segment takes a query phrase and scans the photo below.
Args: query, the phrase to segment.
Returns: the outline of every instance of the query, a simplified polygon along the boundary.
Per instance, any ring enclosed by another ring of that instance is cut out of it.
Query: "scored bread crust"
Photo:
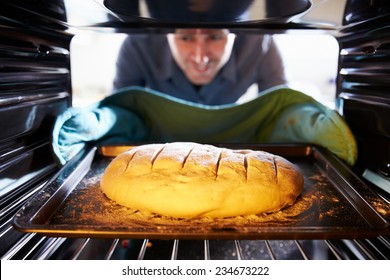
[[[101,179],[101,189],[106,196],[117,203],[135,210],[144,211],[177,218],[187,218],[204,217],[219,218],[273,212],[293,204],[303,189],[303,177],[296,166],[282,157],[262,151],[244,150],[236,150],[189,142],[173,142],[175,143],[141,145],[119,155],[108,165]]]

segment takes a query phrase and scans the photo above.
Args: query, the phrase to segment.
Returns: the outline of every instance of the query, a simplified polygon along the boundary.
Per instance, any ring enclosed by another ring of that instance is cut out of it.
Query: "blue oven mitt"
[[[64,164],[83,149],[87,143],[94,142],[99,142],[103,144],[125,143],[130,140],[137,141],[146,138],[147,130],[141,118],[132,112],[116,106],[99,107],[97,103],[85,108],[69,108],[56,119],[52,135],[52,148],[57,160],[60,164]]]
[[[215,106],[203,105],[181,100],[152,90],[138,87],[128,87],[123,89],[95,104],[83,109],[70,108],[58,117],[53,131],[52,142],[53,150],[56,157],[62,165],[82,149],[88,142],[96,145],[135,142],[157,142],[190,141],[205,143],[298,143],[316,144],[325,147],[350,164],[356,161],[357,154],[356,143],[347,125],[338,114],[303,93],[284,87],[276,87],[260,93],[258,97],[246,103]]]

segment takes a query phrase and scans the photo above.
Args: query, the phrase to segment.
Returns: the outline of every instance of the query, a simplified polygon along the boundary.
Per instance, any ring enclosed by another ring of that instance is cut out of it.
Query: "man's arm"
[[[259,78],[259,91],[264,90],[277,85],[286,84],[287,80],[285,72],[285,67],[281,55],[277,46],[272,36],[265,35],[262,43],[262,47],[263,55],[261,59],[261,63],[259,65],[259,72],[261,75]]]
[[[237,36],[235,55],[237,60],[239,72],[246,77],[250,76],[252,80],[251,83],[257,83],[258,87],[258,91],[262,91],[278,85],[285,84],[287,83],[284,64],[278,48],[271,35],[243,34]]]
[[[285,66],[282,57],[278,48],[273,38],[269,36],[268,50],[267,55],[267,59],[266,59],[268,63],[270,71],[269,72],[269,78],[272,83],[279,85],[279,84],[283,84],[287,83],[287,79],[285,71]]]
[[[129,86],[145,86],[145,80],[143,76],[143,72],[141,66],[141,57],[136,48],[134,42],[137,38],[132,36],[128,36],[123,42],[118,55],[116,63],[116,72],[113,84],[113,88],[117,89]]]

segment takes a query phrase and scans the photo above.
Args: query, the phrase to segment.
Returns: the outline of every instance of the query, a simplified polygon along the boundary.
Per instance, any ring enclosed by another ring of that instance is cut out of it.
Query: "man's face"
[[[168,41],[173,57],[188,79],[195,85],[204,85],[210,83],[221,68],[226,64],[229,59],[231,54],[235,36],[225,29],[177,29],[174,34],[168,34]]]

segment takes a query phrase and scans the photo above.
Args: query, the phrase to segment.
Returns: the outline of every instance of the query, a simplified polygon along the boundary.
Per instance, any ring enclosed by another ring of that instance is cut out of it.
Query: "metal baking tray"
[[[219,219],[202,218],[192,219],[176,219],[132,210],[117,204],[107,198],[101,191],[99,186],[100,178],[109,162],[119,153],[129,148],[129,146],[116,146],[94,147],[87,152],[81,153],[65,165],[14,217],[13,226],[18,230],[25,232],[35,232],[49,236],[74,237],[176,239],[297,239],[366,238],[389,234],[389,223],[390,209],[389,204],[378,196],[341,161],[328,151],[320,147],[303,145],[285,145],[223,144],[229,148],[241,148],[267,151],[284,157],[298,166],[304,174],[304,189],[295,204],[275,213]]]

